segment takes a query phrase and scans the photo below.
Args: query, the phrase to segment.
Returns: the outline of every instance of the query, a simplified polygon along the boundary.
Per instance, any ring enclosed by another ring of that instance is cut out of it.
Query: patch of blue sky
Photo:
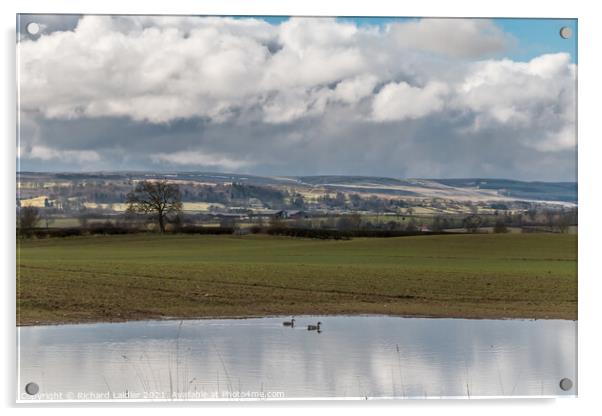
[[[526,61],[543,54],[564,52],[570,54],[572,62],[576,63],[578,58],[577,50],[578,28],[577,19],[514,18],[493,18],[494,23],[506,33],[512,36],[517,41],[499,56],[518,61]],[[420,19],[415,17],[339,17],[338,21],[352,22],[359,26],[382,26],[395,22],[405,22]],[[257,16],[272,24],[279,24],[289,19],[289,16]],[[571,28],[572,36],[568,39],[563,39],[560,35],[560,29],[565,26]]]
[[[502,19],[494,19],[495,23],[505,31],[515,37],[518,41],[508,52],[508,57],[514,60],[526,61],[542,54],[564,52],[570,54],[573,63],[577,63],[578,55],[577,51],[578,25],[577,19],[527,19],[506,18]],[[572,35],[569,39],[565,39],[560,36],[560,29],[565,26],[571,29]]]

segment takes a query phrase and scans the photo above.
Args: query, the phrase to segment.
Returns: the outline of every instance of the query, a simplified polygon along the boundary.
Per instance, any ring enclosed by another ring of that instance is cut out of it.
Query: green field
[[[577,319],[577,236],[566,234],[525,234],[449,235],[388,238],[359,238],[347,241],[301,239],[260,235],[240,236],[174,235],[139,234],[118,236],[101,236],[21,240],[18,247],[17,324],[126,320],[169,317],[197,317],[368,313],[483,318],[487,317],[554,318]]]

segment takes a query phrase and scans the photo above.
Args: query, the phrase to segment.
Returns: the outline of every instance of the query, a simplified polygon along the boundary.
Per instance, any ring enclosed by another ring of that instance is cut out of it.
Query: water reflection
[[[576,322],[555,320],[522,321],[516,320],[474,320],[407,318],[375,316],[349,317],[320,316],[316,317],[298,317],[296,328],[283,327],[281,318],[230,320],[153,321],[110,324],[72,325],[20,328],[20,392],[29,381],[35,381],[40,387],[39,399],[180,398],[359,397],[530,396],[576,394],[576,383],[570,391],[564,393],[559,386],[559,380],[566,376],[576,382]],[[322,332],[307,331],[305,324],[323,322]],[[31,398],[24,393],[19,399]]]

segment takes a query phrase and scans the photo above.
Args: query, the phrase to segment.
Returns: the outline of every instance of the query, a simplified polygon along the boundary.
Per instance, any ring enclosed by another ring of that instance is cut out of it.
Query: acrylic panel
[[[577,395],[577,19],[480,19],[387,17],[50,15],[17,15],[17,321],[18,357],[17,401],[144,401],[552,397]]]

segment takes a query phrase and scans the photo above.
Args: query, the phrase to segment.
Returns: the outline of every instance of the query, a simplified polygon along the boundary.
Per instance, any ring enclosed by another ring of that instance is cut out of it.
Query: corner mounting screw
[[[29,382],[25,387],[25,392],[30,395],[36,395],[39,391],[39,386],[34,382]]]
[[[561,379],[559,384],[560,388],[564,391],[567,391],[571,389],[573,385],[573,383],[571,379],[567,378],[562,378],[564,379]]]

